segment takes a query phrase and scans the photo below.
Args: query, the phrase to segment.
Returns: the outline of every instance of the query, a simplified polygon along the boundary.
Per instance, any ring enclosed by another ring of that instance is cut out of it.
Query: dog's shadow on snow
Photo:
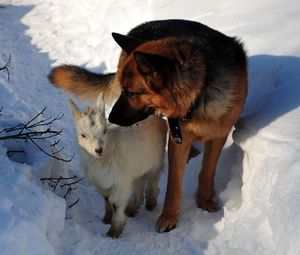
[[[223,150],[220,160],[217,167],[216,183],[220,192],[224,191],[232,179],[232,173],[235,177],[242,176],[242,169],[243,151],[234,141],[236,136],[239,136],[239,143],[249,139],[261,129],[266,127],[273,121],[296,108],[300,106],[300,58],[291,56],[256,55],[248,58],[248,94],[241,117],[234,129],[233,136],[233,140],[231,145]],[[242,136],[239,135],[240,132],[244,132]],[[231,134],[228,140],[232,139]]]
[[[300,58],[289,56],[256,55],[248,58],[248,95],[243,112],[240,119],[235,128],[234,137],[239,136],[239,142],[249,139],[261,129],[265,127],[270,123],[286,113],[296,108],[300,105],[300,87],[296,88],[300,83]],[[184,182],[184,198],[182,202],[181,215],[178,225],[182,232],[189,225],[189,236],[194,239],[199,241],[203,249],[207,248],[207,240],[214,239],[222,228],[222,220],[224,216],[224,207],[229,211],[237,211],[240,207],[242,203],[242,185],[244,151],[235,142],[230,133],[227,144],[223,150],[217,166],[217,171],[215,179],[215,190],[222,209],[216,213],[210,214],[197,208],[193,197],[197,186],[198,174],[201,167],[202,156],[192,160],[187,167]],[[255,129],[245,129],[244,125],[249,120],[257,123],[251,123]],[[243,131],[242,137],[238,134]]]

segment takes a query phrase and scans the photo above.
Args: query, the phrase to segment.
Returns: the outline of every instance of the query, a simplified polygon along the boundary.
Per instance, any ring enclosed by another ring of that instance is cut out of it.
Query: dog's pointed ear
[[[73,117],[76,121],[77,120],[81,117],[81,113],[79,109],[75,103],[74,102],[74,101],[69,98],[69,104],[71,108]]]
[[[147,84],[150,85],[153,90],[157,91],[168,86],[170,80],[169,78],[172,72],[173,72],[174,64],[171,60],[163,56],[159,55],[152,54],[136,51],[133,54],[135,60],[137,64],[137,68],[144,77]]]
[[[138,67],[142,74],[149,75],[157,74],[161,73],[163,69],[167,68],[170,64],[168,60],[164,57],[163,56],[146,53],[138,51],[135,51],[133,54],[136,61],[138,65]]]
[[[122,49],[128,54],[129,54],[141,44],[144,42],[144,41],[134,38],[116,33],[113,32],[112,35],[113,38]]]

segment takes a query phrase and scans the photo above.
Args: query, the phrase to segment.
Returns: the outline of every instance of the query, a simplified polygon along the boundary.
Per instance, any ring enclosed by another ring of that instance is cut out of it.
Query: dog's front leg
[[[192,138],[187,135],[183,134],[183,144],[176,144],[172,138],[173,137],[169,137],[168,154],[169,165],[168,180],[167,189],[165,197],[164,205],[162,213],[158,219],[156,225],[156,230],[159,232],[166,232],[171,230],[176,227],[177,219],[179,212],[180,208],[180,204],[182,193],[182,181],[187,160],[190,149],[192,142]]]
[[[219,158],[222,149],[226,141],[227,137],[214,139],[209,141],[205,142],[204,149],[204,154],[202,163],[202,167],[201,171],[199,175],[199,185],[197,191],[197,199],[196,197],[198,207],[210,212],[214,212],[219,210],[218,202],[213,199],[214,193],[213,189],[214,183],[214,179],[217,162]]]

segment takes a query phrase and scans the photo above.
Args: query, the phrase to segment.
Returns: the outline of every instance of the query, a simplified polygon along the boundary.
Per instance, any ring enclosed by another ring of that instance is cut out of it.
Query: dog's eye
[[[83,138],[86,138],[86,135],[85,134],[81,134],[82,139]]]
[[[134,98],[139,94],[137,93],[125,91],[122,93],[128,98]]]

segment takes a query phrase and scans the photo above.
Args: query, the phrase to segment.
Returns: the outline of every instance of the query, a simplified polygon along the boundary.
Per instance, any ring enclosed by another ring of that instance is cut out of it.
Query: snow
[[[126,1],[92,0],[83,1],[35,0],[1,0],[0,5],[0,66],[4,65],[11,53],[10,82],[5,71],[0,71],[0,101],[3,108],[0,118],[0,129],[28,120],[46,106],[46,116],[54,116],[65,113],[63,120],[56,123],[56,127],[63,130],[62,142],[65,157],[76,153],[75,158],[68,164],[49,158],[32,145],[19,142],[0,142],[0,254],[56,254],[60,255],[93,254],[205,254],[213,255],[224,254],[236,255],[245,254],[284,254],[291,255],[300,254],[300,201],[299,197],[300,165],[300,132],[300,71],[300,4],[298,0],[236,1],[181,1],[177,0],[145,1],[130,0]],[[52,66],[62,63],[82,65],[99,72],[115,71],[120,50],[111,37],[111,32],[125,33],[130,29],[144,21],[164,18],[183,18],[199,21],[232,36],[238,36],[244,43],[249,55],[249,92],[246,104],[241,118],[223,150],[218,166],[216,181],[216,190],[223,209],[213,215],[196,208],[194,197],[202,155],[192,160],[187,167],[184,179],[184,193],[179,221],[176,229],[169,233],[157,234],[153,227],[162,207],[166,183],[166,170],[161,180],[161,193],[158,206],[152,213],[142,209],[136,218],[129,218],[124,234],[117,240],[112,240],[104,235],[108,227],[100,222],[104,209],[101,196],[85,181],[78,183],[76,192],[66,201],[62,198],[62,191],[53,192],[50,187],[40,181],[40,177],[80,174],[74,127],[65,94],[51,86],[46,77]],[[25,156],[12,158],[7,156],[7,149],[25,149]],[[78,197],[79,203],[66,212],[66,207]]]

